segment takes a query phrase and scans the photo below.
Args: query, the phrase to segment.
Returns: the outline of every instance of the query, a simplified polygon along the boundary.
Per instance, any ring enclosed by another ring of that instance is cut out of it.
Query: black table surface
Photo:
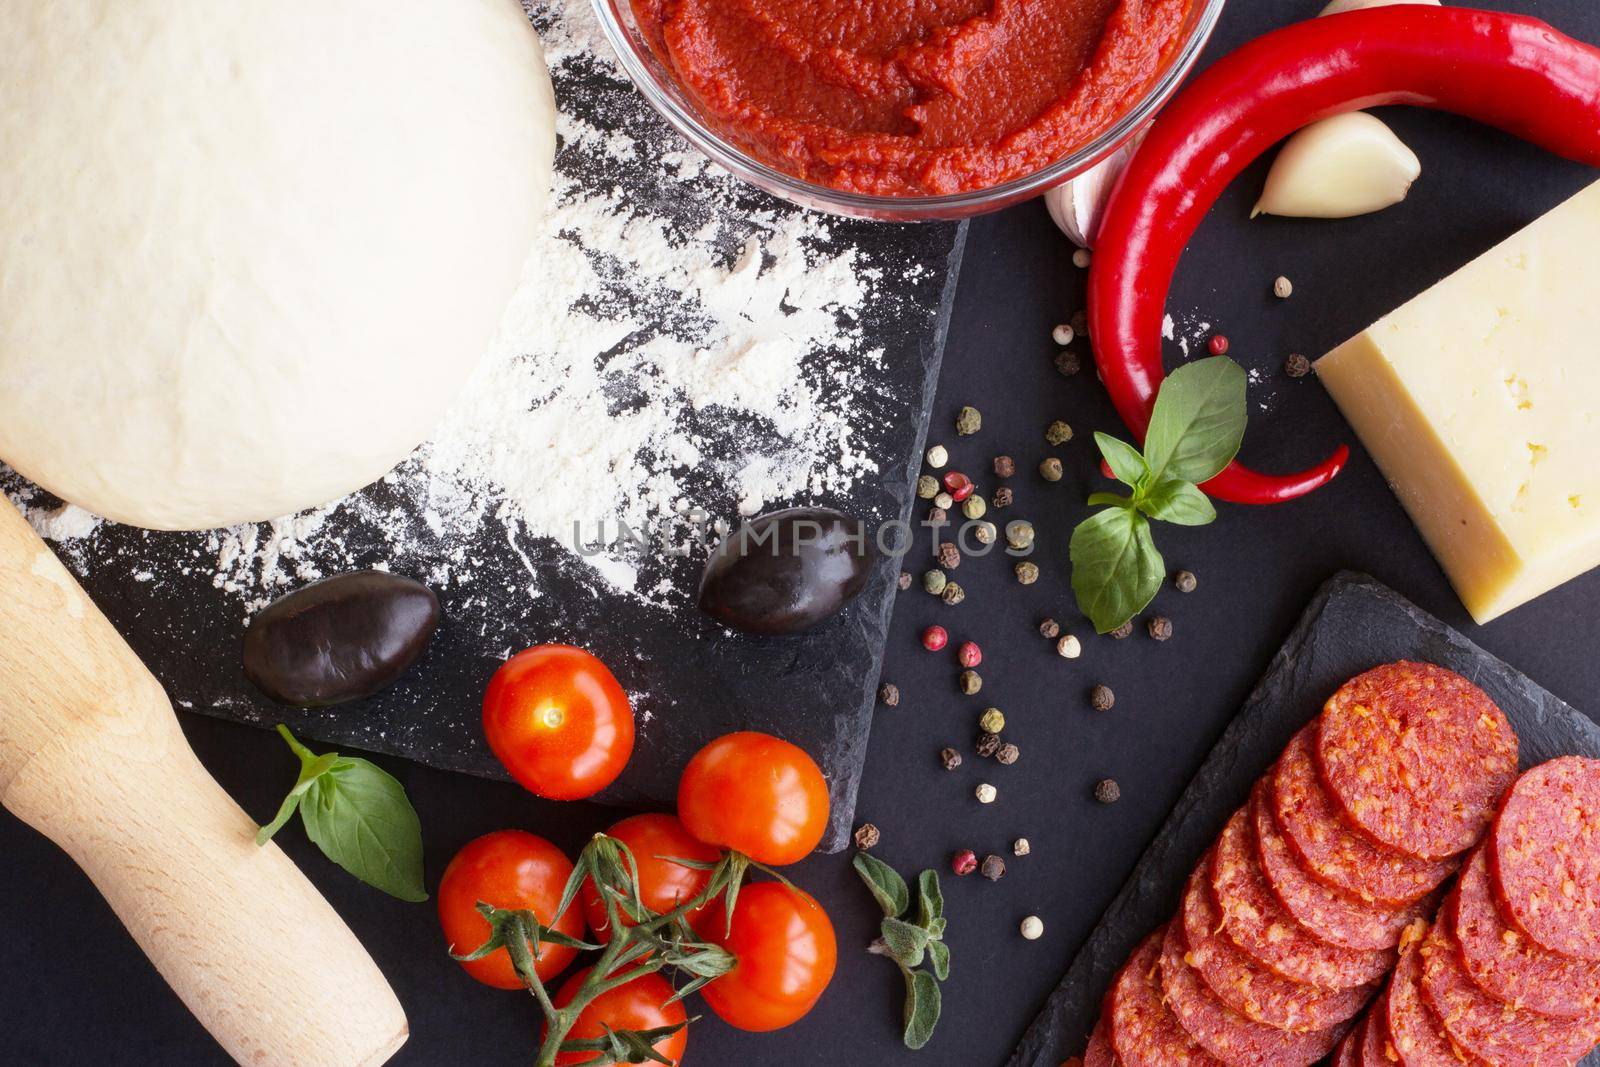
[[[959,573],[968,600],[949,608],[915,589],[899,595],[885,671],[902,692],[898,707],[879,709],[857,816],[882,828],[877,854],[903,871],[940,867],[961,847],[1005,856],[1009,871],[999,883],[944,876],[954,973],[944,988],[945,1015],[929,1048],[914,1054],[899,1046],[901,979],[889,962],[866,953],[879,913],[843,856],[815,856],[787,872],[826,904],[840,937],[840,967],[830,990],[809,1017],[779,1034],[743,1035],[709,1016],[691,1027],[689,1064],[1002,1063],[1320,583],[1342,567],[1372,574],[1590,715],[1600,711],[1600,656],[1594,652],[1600,573],[1589,574],[1485,627],[1475,627],[1365,452],[1333,485],[1305,501],[1264,510],[1224,506],[1214,526],[1157,531],[1170,568],[1188,567],[1200,577],[1194,594],[1164,590],[1152,609],[1173,619],[1173,640],[1095,638],[1071,605],[1065,542],[1097,480],[1089,430],[1123,432],[1090,370],[1066,380],[1053,370],[1050,328],[1081,306],[1083,276],[1037,202],[973,222],[931,433],[987,492],[993,455],[1014,455],[1016,503],[1002,517],[1028,516],[1040,531],[1040,582],[1018,586],[1004,556],[966,560]],[[1244,176],[1201,231],[1181,269],[1172,304],[1179,326],[1205,320],[1230,336],[1234,358],[1258,372],[1244,458],[1270,470],[1302,466],[1352,435],[1315,379],[1289,380],[1279,370],[1287,352],[1320,353],[1582,187],[1593,173],[1466,122],[1414,110],[1383,114],[1423,159],[1423,176],[1403,206],[1348,222],[1244,221],[1264,167]],[[0,816],[0,1015],[5,1061],[24,1064],[208,1064],[226,1059],[157,976],[87,881],[52,844],[7,815]],[[447,959],[431,906],[401,904],[352,881],[291,829],[278,838],[354,929],[396,988],[413,1030],[395,1064],[526,1063],[536,1042],[537,1012],[524,997],[478,986]],[[455,849],[476,835],[509,826],[533,830],[572,850],[616,815],[595,805],[541,803],[516,787],[379,759],[404,782],[423,820],[430,887]],[[297,770],[278,740],[257,729],[184,714],[181,722],[204,763],[254,817],[267,819]],[[1234,1],[1208,54],[1319,7],[1318,0]],[[917,636],[932,621],[984,646],[982,694],[961,696],[951,655],[923,652]],[[1008,768],[970,754],[978,712],[987,705],[1001,706],[1022,759]],[[1578,36],[1600,41],[1600,9],[1585,0],[1520,0],[1507,6],[1537,14]],[[1068,477],[1051,486],[1032,473],[1047,450],[1042,431],[1056,417],[1073,425],[1078,439],[1060,449]],[[1035,630],[1046,614],[1085,638],[1082,659],[1061,660]],[[969,402],[985,413],[982,434],[957,440],[951,420]],[[1118,779],[1123,798],[1107,808],[1090,797],[1095,780]],[[1112,712],[1091,712],[1086,693],[1097,682],[1116,690]],[[947,744],[969,753],[960,770],[944,772],[936,755]],[[1024,942],[1016,926],[1029,913],[1044,919],[1044,937]],[[1292,299],[1276,301],[1269,288],[1279,273],[1296,282]],[[998,786],[998,802],[980,806],[972,791],[981,780]],[[1032,854],[1013,859],[1009,846],[1023,835]]]

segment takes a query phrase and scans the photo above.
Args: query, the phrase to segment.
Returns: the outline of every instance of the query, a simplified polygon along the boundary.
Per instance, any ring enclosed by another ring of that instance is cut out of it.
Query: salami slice
[[[1250,957],[1283,977],[1329,990],[1345,989],[1373,982],[1389,969],[1395,954],[1391,951],[1351,950],[1323,942],[1294,920],[1273,897],[1258,862],[1247,810],[1239,809],[1230,820],[1217,842],[1211,873],[1213,899],[1221,911],[1225,935]]]
[[[1461,948],[1461,959],[1472,981],[1493,998],[1555,1019],[1572,1020],[1600,1017],[1600,963],[1576,959],[1546,951],[1508,925],[1496,906],[1485,851],[1480,848],[1469,860],[1445,910],[1445,919]]]
[[[1184,958],[1187,950],[1180,921],[1175,920],[1166,928],[1160,960],[1160,982],[1167,1004],[1186,1032],[1206,1051],[1226,1064],[1250,1067],[1257,1065],[1309,1066],[1327,1056],[1348,1026],[1297,1034],[1252,1021],[1213,997]]]
[[[1538,945],[1557,953],[1589,960],[1600,960],[1600,760],[1564,756],[1532,769],[1517,782],[1497,818],[1491,837],[1489,857],[1503,912],[1512,925]]]
[[[1083,1067],[1115,1067],[1116,1061],[1105,1031],[1105,1020],[1099,1020],[1091,1034],[1082,1062]]]
[[[1436,925],[1420,948],[1423,998],[1439,1019],[1452,1044],[1468,1054],[1498,1067],[1546,1067],[1553,1063],[1575,1062],[1600,1039],[1600,1024],[1556,1021],[1516,1008],[1492,998],[1473,983],[1461,962],[1458,946],[1445,927]]]
[[[1436,902],[1431,895],[1404,907],[1392,908],[1351,899],[1310,877],[1300,865],[1280,831],[1273,814],[1269,789],[1260,789],[1253,801],[1251,813],[1261,867],[1274,897],[1293,918],[1321,940],[1350,949],[1383,950],[1396,946],[1402,930],[1412,922],[1432,916]]]
[[[1413,944],[1404,951],[1388,988],[1373,1012],[1373,1027],[1383,1035],[1387,1051],[1396,1057],[1380,1062],[1399,1063],[1406,1067],[1460,1067],[1468,1059],[1457,1055],[1438,1018],[1424,1002],[1420,987],[1422,957],[1418,946]]]
[[[1284,1030],[1297,1031],[1319,1030],[1334,1026],[1357,1015],[1375,990],[1371,985],[1331,992],[1281,977],[1250,959],[1220,933],[1221,917],[1210,896],[1210,855],[1206,856],[1196,868],[1186,888],[1181,913],[1188,962],[1214,996],[1235,1011],[1256,1022]]]
[[[1359,1067],[1361,1046],[1364,1039],[1367,1022],[1364,1017],[1351,1029],[1341,1041],[1332,1061],[1332,1067]]]
[[[1390,1058],[1385,1028],[1377,1008],[1366,1016],[1361,1030],[1362,1040],[1359,1057],[1360,1067],[1391,1067],[1396,1061]]]
[[[1316,750],[1318,771],[1341,812],[1362,832],[1375,841],[1411,855],[1429,859],[1446,859],[1471,847],[1480,838],[1517,771],[1517,737],[1503,713],[1483,691],[1458,674],[1430,663],[1397,662],[1374,668],[1348,681],[1330,698],[1319,721]]]
[[[1147,937],[1124,965],[1113,985],[1108,1005],[1110,1015],[1109,1040],[1117,1061],[1124,1067],[1222,1067],[1220,1062],[1201,1049],[1185,1031],[1163,1001],[1158,976],[1162,931],[1158,930]]]
[[[1374,843],[1351,828],[1340,815],[1318,776],[1314,759],[1315,723],[1296,734],[1284,751],[1273,774],[1273,812],[1286,840],[1311,877],[1350,897],[1388,907],[1403,907],[1428,895],[1453,872],[1454,862],[1418,859]]]

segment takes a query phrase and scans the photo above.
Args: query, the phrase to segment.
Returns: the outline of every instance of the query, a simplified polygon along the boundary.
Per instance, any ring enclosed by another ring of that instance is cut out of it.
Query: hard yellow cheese
[[[1600,563],[1600,228],[1600,186],[1598,182],[1317,361],[1316,371],[1382,470],[1436,555],[1474,619],[1482,624]]]

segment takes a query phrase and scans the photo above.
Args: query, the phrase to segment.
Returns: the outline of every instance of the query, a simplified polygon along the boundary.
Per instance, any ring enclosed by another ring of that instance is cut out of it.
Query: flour
[[[432,439],[377,486],[303,515],[184,537],[178,556],[158,551],[152,534],[111,558],[91,550],[100,522],[78,508],[58,506],[7,472],[0,483],[76,569],[123,565],[137,581],[166,570],[212,571],[212,582],[252,611],[292,586],[376,560],[406,560],[435,586],[474,581],[473,537],[498,524],[528,572],[522,594],[541,596],[541,559],[579,568],[600,588],[670,607],[691,595],[693,568],[652,566],[625,533],[704,514],[727,518],[844,492],[878,467],[854,442],[871,415],[857,369],[880,358],[864,341],[860,313],[873,301],[893,299],[893,282],[836,235],[825,216],[782,208],[717,171],[660,123],[619,73],[585,0],[526,3],[542,34],[562,110],[553,212],[487,357]],[[576,93],[584,96],[583,120],[570,105]],[[371,533],[360,544],[345,532],[353,527]]]

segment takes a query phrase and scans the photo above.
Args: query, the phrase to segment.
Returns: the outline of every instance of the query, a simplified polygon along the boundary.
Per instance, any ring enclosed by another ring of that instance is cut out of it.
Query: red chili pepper
[[[1577,161],[1600,166],[1600,51],[1530,17],[1462,8],[1398,5],[1312,19],[1266,34],[1213,64],[1167,106],[1120,178],[1098,233],[1089,282],[1089,332],[1102,378],[1121,417],[1142,440],[1162,378],[1161,327],[1167,297],[1180,253],[1225,186],[1268,148],[1304,125],[1339,113],[1389,104],[1410,104],[1444,110],[1477,119]],[[1343,444],[1325,462],[1293,475],[1266,475],[1234,463],[1203,487],[1213,497],[1238,503],[1278,503],[1306,494],[1334,478],[1349,457]]]

